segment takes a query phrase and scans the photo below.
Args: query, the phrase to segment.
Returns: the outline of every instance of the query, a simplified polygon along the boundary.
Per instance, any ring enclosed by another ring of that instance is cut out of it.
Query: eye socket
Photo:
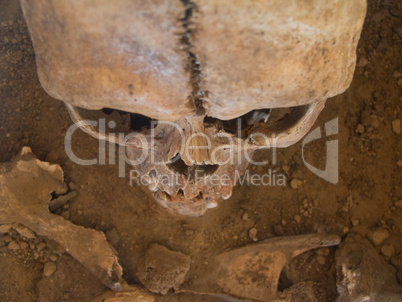
[[[237,118],[229,120],[221,120],[208,116],[204,117],[204,124],[213,124],[219,128],[223,129],[227,132],[235,134],[239,137],[245,136],[244,132],[248,127],[252,125],[256,122],[260,123],[261,122],[267,123],[271,113],[272,109],[263,109],[259,110],[253,110]]]
[[[119,117],[128,116],[130,129],[136,131],[140,131],[146,129],[151,129],[152,127],[156,127],[158,120],[153,119],[143,115],[136,113],[131,113],[119,110],[111,109],[109,108],[105,108],[101,111],[105,114],[109,116],[113,114],[115,112],[121,116]]]
[[[303,106],[269,109],[253,110],[244,115],[234,119],[228,120],[221,120],[208,116],[204,117],[204,124],[212,124],[219,128],[224,130],[227,132],[235,134],[238,138],[246,138],[249,134],[257,129],[262,130],[268,130],[271,132],[277,132],[282,131],[296,124],[306,113],[310,105],[303,105]]]

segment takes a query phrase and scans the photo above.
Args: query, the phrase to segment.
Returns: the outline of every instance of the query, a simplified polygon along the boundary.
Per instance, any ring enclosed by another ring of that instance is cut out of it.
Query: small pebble
[[[33,257],[35,260],[39,259],[39,253],[36,251],[33,252]]]
[[[53,254],[51,255],[50,255],[49,259],[54,262],[58,259],[58,256],[54,254]]]
[[[255,241],[258,241],[257,236],[257,229],[255,228],[253,228],[249,230],[249,237]]]
[[[242,220],[244,220],[244,221],[249,219],[249,216],[247,211],[245,211],[242,216]]]
[[[401,133],[401,129],[400,120],[398,119],[396,119],[392,121],[392,129],[394,133],[399,134]]]
[[[358,60],[357,66],[360,68],[364,68],[369,62],[366,58],[362,57]]]
[[[287,224],[286,220],[282,219],[281,222],[282,226],[285,226]]]
[[[384,256],[388,257],[392,257],[394,255],[395,251],[394,247],[390,244],[387,244],[381,247],[381,252]]]
[[[290,183],[291,188],[294,189],[299,189],[297,188],[301,186],[303,182],[299,179],[295,179],[297,178],[293,179],[292,179]]]
[[[18,250],[20,249],[20,245],[15,241],[11,241],[8,245],[8,249],[11,250]]]
[[[301,217],[299,215],[295,215],[294,217],[294,221],[299,224],[301,221]]]
[[[375,231],[374,231],[371,238],[374,245],[377,246],[381,244],[385,239],[389,237],[389,232],[387,230],[383,229],[379,229]]]
[[[349,228],[345,226],[343,229],[343,234],[345,234],[349,232]]]
[[[355,227],[359,225],[359,220],[358,219],[354,219],[352,222],[353,227]]]
[[[3,224],[5,225],[0,225],[0,234],[4,234],[9,232],[12,227],[12,225],[10,224]]]
[[[395,202],[395,206],[401,208],[402,208],[402,200],[399,200]]]
[[[47,262],[44,266],[43,272],[44,276],[49,277],[56,271],[57,267],[55,263],[53,262]]]
[[[28,248],[29,244],[27,242],[23,241],[22,240],[19,244],[21,249],[25,249]]]
[[[41,242],[37,244],[36,247],[37,251],[39,252],[46,248],[46,244],[45,242]]]

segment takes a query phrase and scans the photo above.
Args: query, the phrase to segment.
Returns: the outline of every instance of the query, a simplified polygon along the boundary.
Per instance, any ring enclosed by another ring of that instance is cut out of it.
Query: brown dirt
[[[67,156],[64,149],[64,135],[72,123],[63,104],[47,95],[38,82],[32,45],[17,0],[0,0],[0,162],[8,161],[25,145],[30,146],[39,159],[60,164],[65,172],[67,182],[79,195],[56,213],[76,224],[104,231],[109,240],[118,253],[126,282],[137,283],[136,270],[138,260],[153,242],[192,256],[191,276],[195,277],[197,271],[202,270],[211,255],[229,248],[240,247],[253,242],[249,235],[249,230],[256,227],[258,240],[279,236],[319,232],[343,235],[353,230],[369,237],[376,228],[388,229],[390,235],[382,244],[391,244],[395,250],[394,256],[385,258],[398,269],[398,276],[402,278],[402,208],[394,204],[402,198],[401,176],[402,172],[401,135],[393,132],[391,122],[402,117],[400,110],[402,95],[402,14],[401,3],[396,0],[369,0],[368,13],[358,50],[358,63],[351,87],[343,94],[328,101],[313,129],[334,118],[339,117],[339,133],[336,137],[339,141],[339,182],[335,185],[318,178],[302,163],[301,143],[278,151],[276,165],[250,168],[250,172],[266,173],[270,169],[275,169],[277,174],[286,174],[288,186],[236,186],[231,198],[199,218],[173,216],[150,199],[142,188],[129,185],[128,179],[118,178],[118,167],[113,165],[80,166],[73,163]],[[76,261],[58,250],[58,245],[43,238],[27,240],[14,231],[0,236],[0,301],[85,301],[102,293],[106,289]],[[283,288],[299,281],[316,281],[326,291],[324,301],[332,301],[336,295],[334,260],[334,248],[330,248],[327,256],[328,250],[308,252],[294,259],[285,271]],[[88,159],[98,156],[98,142],[84,133],[76,131],[72,145],[77,156]],[[324,168],[325,138],[311,143],[306,150],[307,161]],[[43,277],[43,267],[53,254],[57,256],[57,271],[50,277]],[[6,245],[10,239],[29,244],[25,249],[9,250]],[[298,189],[292,189],[289,184],[292,179],[303,180]],[[257,158],[271,158],[271,150],[256,153]]]

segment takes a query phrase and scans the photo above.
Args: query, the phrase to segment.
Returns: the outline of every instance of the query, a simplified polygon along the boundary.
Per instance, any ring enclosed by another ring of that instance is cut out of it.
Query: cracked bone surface
[[[222,253],[210,260],[205,275],[198,275],[189,288],[197,288],[197,291],[220,294],[227,294],[239,298],[257,301],[270,301],[276,299],[279,293],[278,288],[278,283],[280,274],[284,266],[293,258],[304,252],[315,248],[338,245],[340,242],[340,237],[335,235],[313,234],[272,238],[259,243],[251,244],[247,246]]]
[[[121,286],[122,269],[114,252],[107,242],[105,235],[101,232],[72,224],[61,217],[49,212],[49,203],[52,198],[52,193],[61,194],[66,192],[66,186],[64,182],[62,169],[59,165],[41,161],[36,158],[29,147],[24,147],[19,155],[10,162],[0,164],[0,224],[19,223],[29,228],[39,235],[45,236],[59,244],[67,252],[91,272],[105,285],[114,290],[119,290]]]
[[[94,0],[72,1],[42,0],[32,1],[20,0],[33,43],[40,82],[49,95],[65,102],[74,121],[81,121],[79,109],[97,110],[110,108],[146,116],[157,120],[174,122],[185,138],[202,134],[211,139],[211,145],[206,145],[201,137],[195,137],[191,142],[197,149],[186,154],[181,151],[180,141],[170,125],[160,122],[157,126],[155,137],[144,128],[126,144],[128,157],[132,159],[141,158],[142,151],[148,152],[148,159],[135,166],[142,176],[152,175],[165,177],[169,180],[163,184],[152,181],[148,186],[154,198],[163,206],[181,214],[196,216],[215,206],[220,198],[228,198],[236,181],[235,172],[243,173],[254,150],[269,147],[286,147],[295,143],[303,137],[315,122],[327,99],[345,91],[350,84],[356,64],[356,50],[366,11],[366,0],[314,0],[310,1],[282,0],[263,1],[243,0],[234,2],[219,0],[170,1],[166,0],[141,1],[137,0]],[[235,118],[244,117],[250,123],[250,116],[260,116],[264,112],[274,113],[277,108],[290,108],[290,114],[285,118],[266,122],[259,120],[242,131],[241,137],[230,125]],[[242,161],[229,164],[212,157],[212,147],[223,152],[229,140],[247,147],[243,154],[235,151]],[[115,138],[102,135],[90,126],[80,123],[82,129],[97,138],[122,143]],[[224,175],[230,176],[225,185],[203,185],[213,177],[221,179]],[[205,172],[200,183],[188,178],[198,167]],[[161,165],[149,161],[151,151],[155,153]],[[148,147],[139,143],[140,134],[148,140]],[[172,159],[181,159],[179,167],[170,165]],[[275,139],[266,141],[259,133]],[[253,110],[262,111],[250,115]]]

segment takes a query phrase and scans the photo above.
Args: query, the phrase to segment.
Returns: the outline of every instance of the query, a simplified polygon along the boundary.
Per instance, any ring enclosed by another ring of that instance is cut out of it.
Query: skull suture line
[[[93,110],[108,108],[144,115],[152,119],[175,122],[177,127],[161,122],[153,129],[142,128],[140,133],[155,143],[148,148],[159,165],[147,160],[137,167],[140,174],[149,176],[149,187],[158,202],[182,214],[200,215],[209,207],[215,207],[219,197],[228,198],[235,183],[235,172],[245,170],[247,163],[246,157],[257,149],[270,147],[262,136],[252,135],[260,132],[271,138],[275,134],[275,147],[286,147],[298,141],[312,126],[327,99],[345,91],[350,84],[355,66],[356,57],[355,53],[366,10],[366,0],[314,1],[278,0],[258,2],[249,0],[237,1],[235,5],[224,0],[172,1],[93,0],[73,1],[40,0],[34,1],[22,0],[22,6],[34,45],[40,82],[50,95],[65,102],[74,121],[80,121],[86,109]],[[126,144],[128,157],[135,160],[143,149],[135,135]],[[291,108],[290,114],[274,122],[266,122],[267,114],[277,108]],[[232,120],[242,116],[244,128],[241,135],[233,131]],[[215,176],[230,175],[225,184],[207,181]],[[233,152],[242,161],[223,163],[229,152]],[[101,139],[97,130],[87,125],[82,125],[83,130]],[[223,147],[229,141],[241,147],[246,153]],[[175,181],[161,183],[153,180],[158,179],[159,174]],[[182,136],[190,143],[183,147],[181,143]],[[196,182],[195,171],[201,176]],[[116,140],[106,135],[103,139]]]

